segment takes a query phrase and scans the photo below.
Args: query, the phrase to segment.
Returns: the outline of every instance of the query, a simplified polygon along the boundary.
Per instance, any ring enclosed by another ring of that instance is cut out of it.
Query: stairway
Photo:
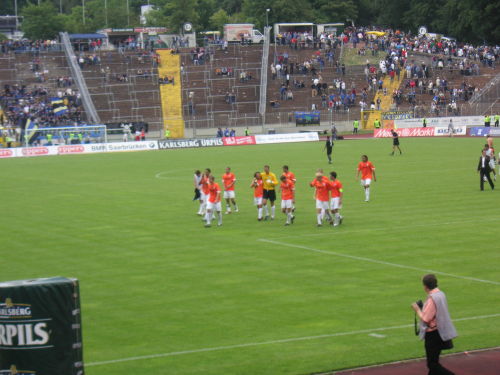
[[[171,138],[184,138],[184,123],[182,111],[182,94],[180,70],[180,56],[177,54],[171,54],[171,50],[157,50],[157,52],[160,57],[160,63],[158,69],[158,74],[160,78],[173,77],[174,81],[174,84],[160,84],[161,105],[162,109],[164,130],[169,129]]]
[[[382,113],[390,110],[392,103],[392,95],[393,91],[399,88],[403,80],[404,75],[402,71],[400,76],[395,76],[392,82],[389,75],[386,75],[383,81],[383,85],[386,89],[387,95],[384,95],[383,91],[378,91],[374,98],[375,104],[380,97],[381,102],[380,105],[380,110],[372,111],[366,111],[370,113],[369,114],[364,127],[366,129],[373,129],[374,125],[374,122],[377,118],[383,124],[382,117],[381,119]],[[362,120],[363,124],[365,122]]]

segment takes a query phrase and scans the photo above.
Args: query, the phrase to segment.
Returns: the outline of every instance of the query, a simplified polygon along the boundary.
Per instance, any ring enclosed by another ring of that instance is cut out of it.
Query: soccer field
[[[150,374],[306,374],[424,356],[423,345],[414,336],[412,302],[425,297],[421,284],[422,275],[433,270],[448,298],[451,313],[458,331],[454,352],[500,345],[500,239],[500,199],[497,191],[480,191],[476,167],[484,139],[450,138],[403,139],[403,156],[390,156],[391,139],[336,141],[333,165],[328,165],[322,142],[73,156],[63,156],[0,160],[2,202],[2,281],[53,276],[77,277],[81,282],[84,352],[87,375]],[[275,221],[258,222],[249,185],[254,171],[261,171],[265,163],[278,175],[285,163],[297,176],[296,223],[286,228],[284,215],[278,213]],[[205,228],[196,213],[199,204],[193,201],[193,170],[211,168],[218,182],[228,164],[237,177],[236,194],[240,212],[224,216],[223,227]],[[309,186],[317,168],[336,171],[344,186],[343,223],[340,227],[316,227],[313,191]],[[355,174],[361,154],[367,154],[376,167],[378,181],[372,184],[371,202],[367,203]]]

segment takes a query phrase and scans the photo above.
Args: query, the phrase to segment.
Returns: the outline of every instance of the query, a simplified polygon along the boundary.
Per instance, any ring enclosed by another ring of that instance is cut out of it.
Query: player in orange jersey
[[[280,187],[282,196],[281,207],[282,211],[287,217],[285,225],[289,225],[293,222],[295,218],[292,214],[292,210],[294,193],[294,183],[283,174],[280,178],[281,182]]]
[[[207,212],[205,216],[205,220],[206,222],[205,226],[210,228],[213,213],[217,211],[218,219],[218,226],[222,226],[221,202],[221,190],[219,185],[215,181],[214,176],[210,175],[209,180],[208,188],[209,190],[209,194],[207,206]]]
[[[318,171],[314,180],[310,184],[310,186],[315,188],[315,193],[317,216],[317,227],[322,226],[325,215],[327,216],[329,221],[332,221],[329,211],[329,193],[331,189],[331,185],[329,180]]]
[[[235,201],[235,184],[236,180],[235,175],[231,172],[231,168],[227,166],[225,174],[222,176],[222,180],[224,187],[224,198],[226,201],[226,214],[231,214],[231,202],[234,207],[234,212],[238,212],[238,207]]]
[[[296,185],[296,181],[297,181],[293,172],[290,172],[289,169],[288,165],[284,165],[282,168],[283,171],[282,176],[284,176],[293,183],[294,187]],[[292,212],[296,211],[295,210],[295,189],[294,191],[292,201]]]
[[[362,155],[361,161],[358,165],[356,177],[358,180],[361,173],[361,184],[365,190],[365,202],[368,202],[370,198],[370,186],[372,179],[376,182],[375,166],[368,160],[368,155]]]
[[[260,172],[255,172],[254,177],[250,186],[250,187],[254,189],[254,203],[257,207],[258,213],[258,221],[262,221],[263,217],[263,182]]]
[[[209,178],[211,174],[211,170],[208,168],[206,168],[202,176],[200,183],[200,194],[201,192],[200,201],[201,201],[200,214],[204,217],[206,214],[206,209],[208,201],[209,192],[208,188],[209,182]]]
[[[342,184],[337,178],[337,174],[334,170],[330,174],[331,196],[330,206],[332,215],[334,218],[333,226],[337,226],[341,224],[343,219],[339,212],[339,210],[342,206],[343,188]]]

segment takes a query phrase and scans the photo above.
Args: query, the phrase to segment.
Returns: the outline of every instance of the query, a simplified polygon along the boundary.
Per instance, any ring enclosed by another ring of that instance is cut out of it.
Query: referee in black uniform
[[[334,144],[332,139],[330,139],[330,136],[327,136],[327,137],[324,149],[326,149],[327,157],[330,165],[332,163],[332,159],[331,156]]]
[[[401,156],[402,152],[400,148],[399,137],[399,136],[397,132],[393,129],[391,129],[391,131],[393,142],[393,149],[391,154],[393,157],[396,149],[396,147],[399,151]]]

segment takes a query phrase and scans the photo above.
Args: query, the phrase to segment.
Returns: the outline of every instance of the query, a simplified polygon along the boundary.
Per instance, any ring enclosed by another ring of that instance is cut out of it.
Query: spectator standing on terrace
[[[494,125],[495,127],[499,127],[500,118],[500,114],[499,116],[498,114],[494,116],[495,121]]]

